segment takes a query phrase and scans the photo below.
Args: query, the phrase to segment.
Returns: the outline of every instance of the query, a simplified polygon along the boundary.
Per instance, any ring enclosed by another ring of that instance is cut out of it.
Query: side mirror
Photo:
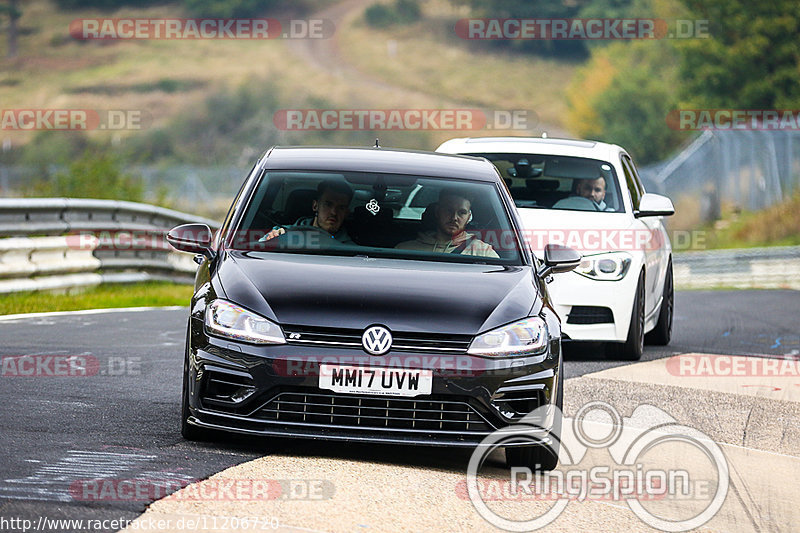
[[[671,201],[668,197],[652,193],[645,193],[640,200],[638,211],[634,211],[634,216],[637,218],[653,216],[669,216],[674,214],[674,207]]]
[[[579,265],[583,256],[571,248],[555,244],[547,244],[544,249],[544,263],[537,273],[540,277],[544,278],[554,273],[561,273],[570,272]]]
[[[197,253],[212,257],[213,253],[211,249],[212,235],[211,229],[205,224],[184,224],[171,229],[166,236],[167,241],[177,250],[192,253]]]

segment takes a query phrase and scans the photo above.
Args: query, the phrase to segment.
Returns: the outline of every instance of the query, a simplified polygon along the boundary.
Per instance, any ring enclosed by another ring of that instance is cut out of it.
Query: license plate
[[[386,368],[369,366],[356,366],[320,364],[319,384],[320,388],[342,393],[364,393],[378,395],[385,395],[411,397],[431,393],[433,379],[431,370]]]

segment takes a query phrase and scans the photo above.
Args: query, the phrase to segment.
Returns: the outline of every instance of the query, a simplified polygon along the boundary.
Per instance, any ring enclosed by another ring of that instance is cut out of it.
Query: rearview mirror
[[[640,200],[638,211],[634,212],[634,216],[638,218],[652,216],[669,216],[674,214],[674,207],[671,201],[668,197],[652,193],[645,193]]]
[[[538,273],[540,277],[546,277],[554,273],[561,273],[570,272],[579,265],[582,258],[581,254],[571,248],[556,244],[547,244],[544,249],[544,265],[539,269]]]
[[[199,253],[210,257],[213,255],[211,250],[212,232],[210,228],[205,224],[184,224],[171,229],[166,236],[167,241],[177,250],[192,253]]]

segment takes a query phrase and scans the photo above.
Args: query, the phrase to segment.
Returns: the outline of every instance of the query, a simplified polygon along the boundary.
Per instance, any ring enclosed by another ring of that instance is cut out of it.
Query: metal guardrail
[[[177,225],[192,222],[206,223],[213,229],[218,229],[219,224],[211,220],[151,205],[121,201],[56,198],[34,199],[0,199],[0,293],[36,290],[61,289],[107,283],[121,283],[154,280],[165,280],[192,283],[196,269],[190,254],[174,251],[164,240],[165,232]],[[676,253],[674,257],[674,274],[676,288],[695,289],[722,287],[751,288],[787,288],[800,289],[800,246]],[[139,247],[124,239],[137,237],[148,240],[148,246]],[[123,235],[122,242],[108,242]]]
[[[217,222],[177,211],[151,205],[125,201],[63,198],[39,198],[17,199],[2,198],[0,202],[0,237],[16,235],[56,235],[85,230],[123,230],[135,231],[153,229],[167,229],[183,223],[196,222],[204,223],[214,228],[220,226]]]
[[[714,250],[695,252],[675,253],[673,262],[675,284],[678,289],[701,289],[721,287],[744,288],[788,288],[800,290],[800,246],[721,250]]]
[[[766,128],[762,130],[706,130],[690,142],[677,154],[669,160],[639,168],[646,189],[665,194],[677,201],[684,196],[699,199],[702,219],[708,221],[719,218],[721,206],[727,204],[751,211],[756,211],[784,201],[800,188],[800,131],[788,129],[772,130]]]
[[[215,230],[220,226],[217,222],[188,214],[150,205],[124,201],[62,198],[36,198],[32,199],[0,199],[0,293],[71,288],[112,282],[125,283],[152,280],[165,280],[189,283],[193,282],[196,266],[189,254],[174,251],[165,241],[166,232],[174,226],[191,222],[203,222]]]

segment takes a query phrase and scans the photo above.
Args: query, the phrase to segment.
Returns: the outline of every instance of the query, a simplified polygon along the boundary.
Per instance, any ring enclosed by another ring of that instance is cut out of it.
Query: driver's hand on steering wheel
[[[273,228],[273,229],[265,235],[259,239],[259,242],[267,241],[277,237],[282,234],[286,233],[286,229],[282,227]]]

